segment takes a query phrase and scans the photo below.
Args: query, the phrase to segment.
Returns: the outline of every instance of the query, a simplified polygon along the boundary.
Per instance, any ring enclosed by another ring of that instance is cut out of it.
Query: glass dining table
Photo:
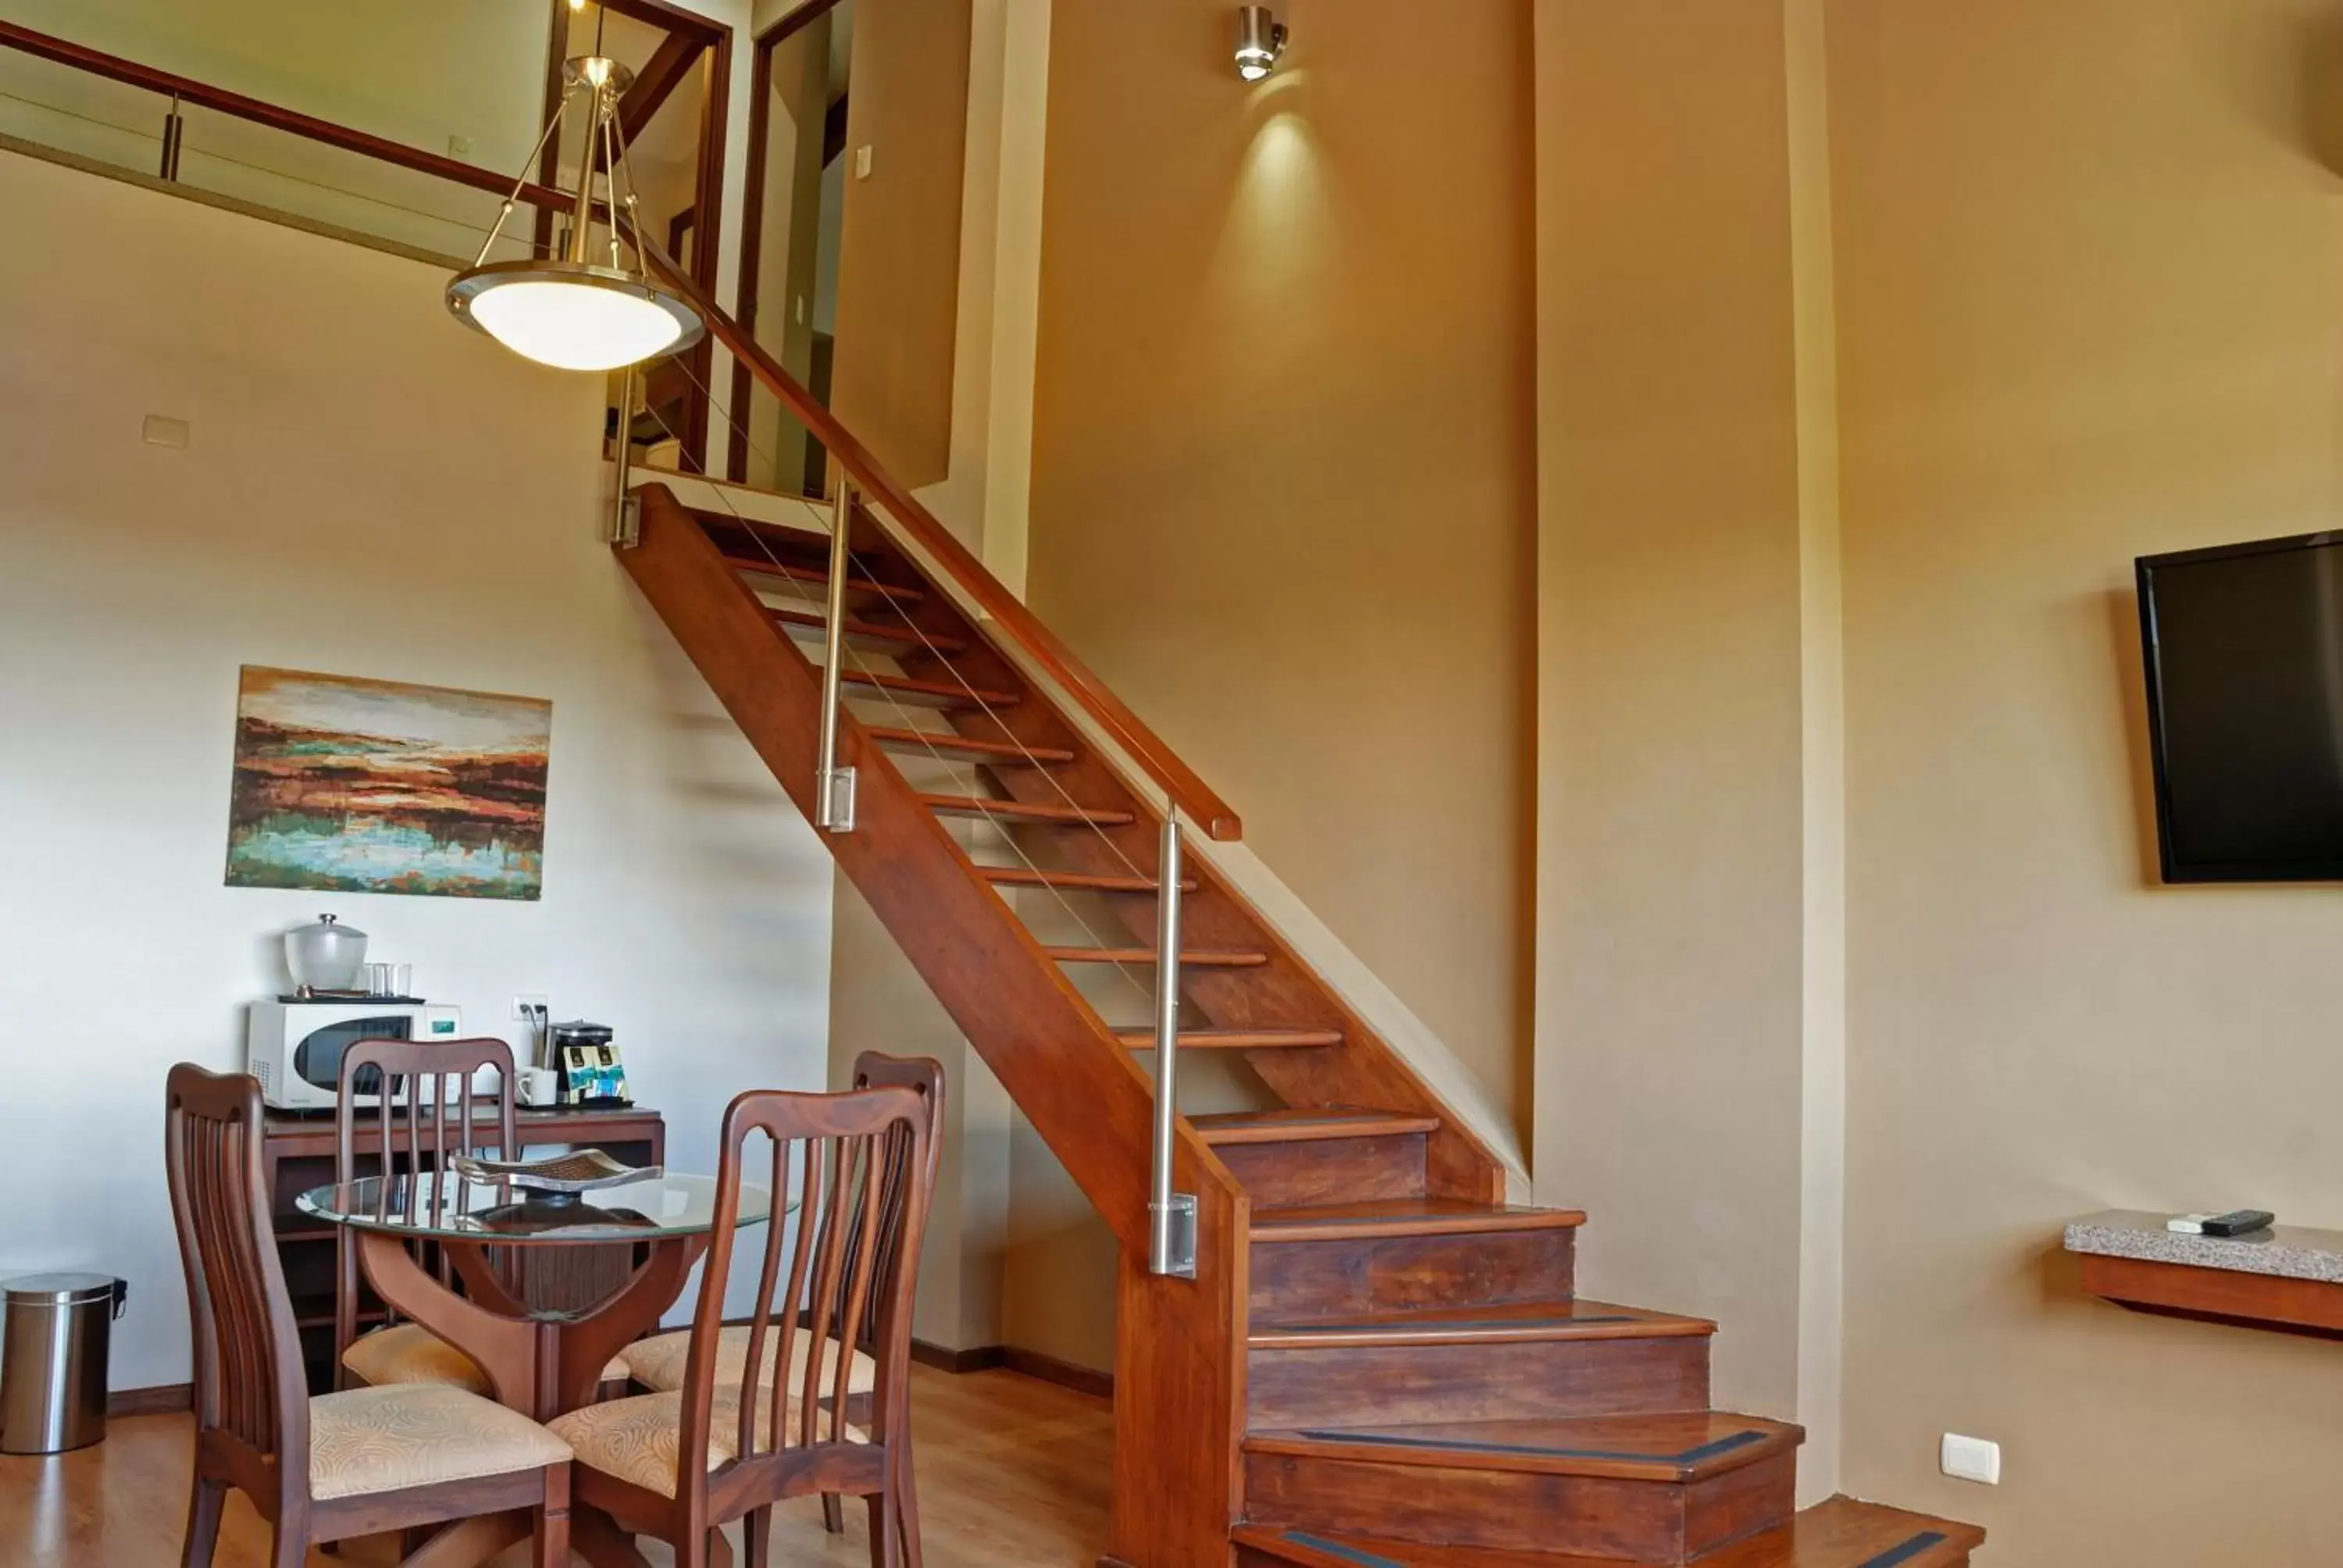
[[[693,1266],[710,1245],[719,1219],[718,1181],[706,1176],[651,1173],[573,1196],[522,1189],[506,1181],[427,1172],[317,1188],[297,1198],[297,1210],[347,1231],[363,1276],[388,1309],[465,1352],[485,1371],[498,1402],[543,1422],[592,1402],[613,1355],[656,1325],[679,1297]],[[529,1533],[527,1515],[496,1515],[450,1525],[427,1549],[434,1565],[480,1563]],[[558,1251],[590,1247],[622,1253],[628,1263],[610,1288],[548,1296],[530,1283]],[[573,1513],[572,1549],[598,1568],[640,1568],[645,1561],[611,1521],[583,1509]],[[743,1182],[732,1222],[744,1227],[773,1217],[770,1191]]]
[[[485,1371],[498,1402],[542,1422],[590,1402],[611,1356],[656,1324],[680,1294],[690,1270],[709,1245],[718,1219],[718,1182],[709,1177],[658,1172],[571,1196],[528,1190],[505,1181],[427,1172],[320,1187],[297,1197],[298,1210],[349,1231],[361,1273],[387,1308],[467,1353]],[[618,1251],[629,1261],[615,1287],[586,1295],[549,1296],[529,1288],[529,1274],[555,1248]],[[771,1193],[764,1187],[742,1183],[733,1222],[745,1227],[771,1217]],[[444,1267],[426,1267],[425,1242],[435,1248]]]

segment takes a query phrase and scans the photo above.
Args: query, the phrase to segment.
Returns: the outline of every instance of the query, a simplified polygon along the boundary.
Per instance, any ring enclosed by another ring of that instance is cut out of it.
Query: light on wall
[[[1289,32],[1284,25],[1275,21],[1270,7],[1263,5],[1241,5],[1238,9],[1237,42],[1234,57],[1239,75],[1247,82],[1258,82],[1272,74],[1286,45]]]
[[[588,107],[567,256],[492,263],[486,260],[516,205],[508,198],[475,265],[450,280],[445,298],[452,314],[527,357],[559,368],[606,372],[689,347],[703,334],[706,326],[689,303],[649,279],[639,249],[630,268],[622,251],[618,214],[635,220],[636,198],[617,106],[633,79],[626,67],[599,54],[570,60],[565,66],[567,90],[538,146],[540,154],[557,134],[573,101],[583,95]],[[607,172],[603,204],[608,234],[606,257],[596,260],[591,234],[596,209],[594,172],[598,161]]]

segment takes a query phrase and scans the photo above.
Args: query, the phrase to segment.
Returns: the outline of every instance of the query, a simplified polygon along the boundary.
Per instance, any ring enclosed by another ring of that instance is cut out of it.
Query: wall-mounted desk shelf
[[[2074,1221],[2066,1230],[2065,1249],[2079,1256],[2084,1290],[2137,1311],[2343,1339],[2343,1232],[2279,1225],[2245,1237],[2217,1238],[2171,1232],[2165,1229],[2166,1215],[2114,1210]]]

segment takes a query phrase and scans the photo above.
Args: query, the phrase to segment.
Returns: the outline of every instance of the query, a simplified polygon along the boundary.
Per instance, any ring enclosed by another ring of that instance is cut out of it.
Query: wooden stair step
[[[1678,1564],[1700,1559],[1735,1541],[1786,1523],[1795,1513],[1795,1451],[1805,1433],[1795,1425],[1727,1412],[1699,1411],[1300,1428],[1252,1432],[1242,1441],[1249,1523],[1305,1532],[1354,1531],[1364,1536],[1535,1553],[1604,1555],[1648,1563]]]
[[[862,671],[846,671],[840,678],[849,687],[885,692],[897,699],[918,705],[951,709],[982,707],[995,709],[1017,705],[1022,699],[1019,693],[968,688],[956,681],[940,681]]]
[[[1073,946],[1052,946],[1044,950],[1051,959],[1061,963],[1111,963],[1146,965],[1156,963],[1158,954],[1154,948],[1095,948]],[[1269,962],[1269,955],[1262,952],[1199,950],[1183,951],[1179,957],[1182,967],[1235,969],[1262,967]]]
[[[949,658],[967,650],[965,638],[917,630],[908,626],[885,626],[849,617],[843,627],[844,637],[850,644],[872,650],[894,653],[930,653]],[[820,640],[827,634],[828,619],[825,612],[768,607],[768,615],[791,635]]]
[[[1341,1107],[1286,1107],[1268,1111],[1201,1115],[1188,1119],[1204,1141],[1214,1146],[1318,1141],[1356,1138],[1430,1133],[1442,1125],[1438,1117],[1426,1114]]]
[[[1191,1118],[1196,1131],[1216,1151],[1256,1208],[1281,1208],[1374,1200],[1422,1198],[1428,1189],[1428,1140],[1443,1124],[1438,1117],[1423,1113],[1320,1105]]]
[[[1063,749],[1022,746],[1016,742],[977,739],[948,733],[888,727],[864,727],[865,736],[890,749],[921,754],[933,754],[989,766],[1044,766],[1074,761],[1076,753]]]
[[[830,535],[825,528],[804,527],[762,519],[746,518],[723,509],[689,507],[685,508],[714,536],[719,538],[726,533],[747,534],[776,545],[817,552],[826,558],[830,548]]]
[[[1587,1218],[1581,1211],[1526,1206],[1481,1204],[1461,1200],[1422,1198],[1348,1204],[1255,1209],[1252,1221],[1252,1240],[1255,1244],[1373,1240],[1411,1236],[1478,1234],[1576,1228]]]
[[[1340,1046],[1345,1038],[1341,1030],[1293,1029],[1203,1029],[1180,1030],[1177,1042],[1182,1050],[1247,1050],[1313,1049]],[[1152,1050],[1156,1040],[1152,1028],[1117,1028],[1114,1034],[1124,1045],[1136,1050]]]
[[[1791,1451],[1803,1441],[1803,1430],[1795,1425],[1721,1411],[1647,1414],[1272,1431],[1248,1433],[1243,1441],[1245,1452],[1442,1469],[1480,1469],[1682,1483],[1695,1483]]]
[[[993,886],[1046,888],[1065,891],[1153,895],[1161,891],[1160,879],[1140,876],[1119,876],[1073,872],[1021,867],[984,866],[978,868],[980,876]],[[1180,885],[1183,892],[1196,891],[1200,885],[1196,880],[1183,879]]]
[[[728,553],[722,558],[726,565],[742,575],[764,577],[827,588],[830,576],[825,568],[773,560],[766,558]],[[882,585],[867,578],[850,577],[845,587],[851,592],[877,596],[896,606],[913,606],[925,601],[924,590],[898,585]]]
[[[1452,1306],[1259,1322],[1249,1332],[1249,1344],[1257,1349],[1328,1350],[1368,1346],[1411,1346],[1710,1336],[1717,1327],[1712,1321],[1580,1298],[1555,1301]]]
[[[1972,1525],[1839,1497],[1804,1511],[1787,1523],[1722,1548],[1700,1560],[1702,1568],[1962,1568],[1985,1534]],[[1619,1560],[1388,1540],[1348,1533],[1244,1525],[1232,1533],[1242,1568],[1290,1564],[1297,1568],[1624,1568]]]
[[[983,819],[1004,819],[1027,822],[1099,827],[1126,826],[1136,820],[1131,813],[1109,809],[1097,809],[1059,803],[1028,802],[977,797],[922,793],[918,799],[938,814]]]
[[[1360,1311],[1253,1311],[1247,1338],[1246,1424],[1266,1430],[1434,1425],[1444,1422],[1586,1418],[1706,1410],[1711,1403],[1710,1350],[1715,1325],[1708,1321],[1555,1294],[1509,1302],[1482,1301],[1468,1260],[1449,1273],[1448,1300]],[[1519,1243],[1522,1238],[1481,1237],[1467,1241]]]

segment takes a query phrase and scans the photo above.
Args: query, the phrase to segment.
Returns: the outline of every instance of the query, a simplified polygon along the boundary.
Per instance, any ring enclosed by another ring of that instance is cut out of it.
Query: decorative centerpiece
[[[560,1206],[578,1203],[589,1191],[662,1176],[663,1166],[632,1167],[622,1164],[599,1149],[585,1149],[526,1161],[488,1161],[467,1155],[450,1156],[447,1166],[458,1177],[470,1181],[503,1183],[538,1195],[532,1201],[542,1205]]]

